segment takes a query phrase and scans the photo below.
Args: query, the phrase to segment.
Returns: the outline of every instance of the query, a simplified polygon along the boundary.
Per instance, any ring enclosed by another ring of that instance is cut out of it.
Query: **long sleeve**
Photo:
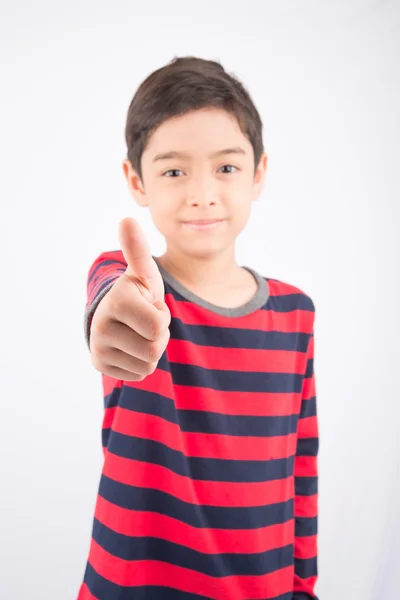
[[[110,251],[102,253],[94,262],[89,269],[87,280],[87,297],[84,318],[84,333],[87,346],[90,351],[90,329],[92,320],[96,309],[102,299],[112,287],[114,283],[125,271],[127,267],[122,251]]]
[[[314,320],[308,344],[306,370],[303,381],[301,407],[298,423],[298,437],[294,471],[295,477],[295,502],[294,506],[295,518],[295,540],[294,549],[295,567],[293,600],[318,600],[314,590],[317,578],[317,530],[318,508],[318,478],[317,457],[319,445],[319,438],[316,401],[316,386],[314,368]],[[315,309],[313,318],[315,320]]]

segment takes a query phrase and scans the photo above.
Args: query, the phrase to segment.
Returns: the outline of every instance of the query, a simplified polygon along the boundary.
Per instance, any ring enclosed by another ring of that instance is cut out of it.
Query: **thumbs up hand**
[[[169,328],[171,317],[169,310],[164,300],[165,293],[163,280],[157,265],[152,256],[144,235],[137,221],[128,217],[119,222],[119,241],[128,268],[115,282],[113,286],[100,302],[94,314],[91,325],[90,342],[92,365],[99,371],[114,378],[130,381],[141,381],[148,375],[154,372],[161,357],[168,343],[170,335]]]

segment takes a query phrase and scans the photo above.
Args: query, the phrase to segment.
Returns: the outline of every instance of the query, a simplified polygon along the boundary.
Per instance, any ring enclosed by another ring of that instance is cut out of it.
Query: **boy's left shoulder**
[[[270,296],[279,297],[285,297],[292,302],[299,303],[299,308],[313,312],[315,312],[315,305],[310,295],[301,288],[291,283],[279,279],[263,276],[268,283]]]

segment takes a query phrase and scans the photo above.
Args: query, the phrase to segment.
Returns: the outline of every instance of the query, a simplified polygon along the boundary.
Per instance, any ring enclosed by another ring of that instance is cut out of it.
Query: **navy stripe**
[[[241,371],[219,370],[206,369],[202,367],[194,365],[180,363],[176,363],[169,361],[169,367],[174,383],[178,385],[201,387],[224,391],[259,392],[270,393],[301,393],[304,378],[302,374],[288,373],[250,372]],[[158,369],[163,367],[159,362]]]
[[[317,535],[318,531],[318,517],[295,517],[295,536],[312,536]]]
[[[111,428],[102,428],[101,435],[101,439],[103,448],[107,448],[108,446],[110,433],[112,432]]]
[[[316,437],[312,438],[302,438],[298,439],[296,455],[299,456],[317,456],[318,453],[319,439]]]
[[[112,555],[124,560],[132,561],[153,560],[165,562],[173,565],[202,573],[217,578],[237,575],[256,576],[267,574],[286,567],[293,563],[293,545],[291,544],[264,552],[251,554],[229,553],[214,554],[202,553],[182,545],[178,544],[156,537],[132,537],[120,534],[107,527],[95,518],[93,529],[93,538],[101,547]]]
[[[117,585],[104,578],[95,571],[88,561],[87,563],[84,580],[90,591],[99,600],[198,600],[210,599],[208,597],[181,591],[165,586],[149,586],[129,587]],[[305,600],[309,600],[309,596],[302,595],[298,595],[293,596],[292,591],[278,596],[269,597],[268,600]]]
[[[191,410],[178,410],[178,414],[180,429],[185,432],[211,433],[235,436],[256,436],[261,437],[278,436],[282,436],[296,433],[298,420],[298,415],[280,416],[259,416],[229,415]]]
[[[178,520],[194,527],[205,529],[232,529],[249,530],[287,522],[293,518],[294,500],[262,506],[248,507],[234,507],[197,505],[185,502],[165,492],[148,488],[127,485],[116,481],[103,474],[100,482],[99,493],[103,498],[117,506],[130,510],[155,512]]]
[[[271,295],[269,299],[269,309],[277,312],[289,312],[297,310],[302,310],[311,312],[315,312],[315,306],[311,297],[301,291],[290,294],[283,294]],[[277,280],[279,284],[283,283]]]
[[[179,318],[172,316],[170,325],[171,339],[179,339],[189,341],[196,345],[226,348],[257,349],[266,350],[270,349],[296,351],[306,353],[310,337],[310,333],[297,332],[291,332],[256,330],[213,326],[195,325],[185,323]]]
[[[295,572],[300,578],[305,579],[316,576],[318,575],[317,568],[317,557],[305,559],[294,558]]]
[[[317,415],[316,398],[315,394],[314,396],[309,398],[310,399],[303,399],[302,401],[300,414],[300,418],[315,416]]]
[[[176,407],[175,403],[172,399],[165,396],[160,392],[155,392],[124,386],[118,399],[118,404],[121,408],[145,414],[157,416],[171,423],[180,424],[180,418],[178,418],[179,411]]]
[[[104,396],[104,408],[113,408],[119,405],[120,401],[121,391],[126,389],[127,385],[125,385],[121,387],[118,386],[114,387],[114,388],[110,394]],[[136,393],[139,390],[135,390]]]
[[[305,377],[306,378],[311,378],[314,372],[314,358],[309,358],[307,362]]]
[[[318,493],[318,476],[310,477],[298,477],[298,476],[294,478],[295,484],[295,496],[307,496],[314,495]]]
[[[262,482],[287,478],[293,474],[294,461],[295,455],[279,459],[272,459],[268,461],[244,460],[235,460],[211,458],[187,457],[182,453],[156,441],[125,435],[111,430],[108,445],[109,451],[121,457],[142,461],[162,466],[180,475],[197,480],[205,480],[225,482]]]

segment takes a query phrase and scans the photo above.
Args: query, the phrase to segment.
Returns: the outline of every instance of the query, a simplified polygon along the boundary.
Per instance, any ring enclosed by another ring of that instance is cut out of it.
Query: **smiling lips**
[[[185,226],[196,230],[209,230],[214,229],[220,225],[225,219],[204,219],[202,220],[196,220],[183,222]]]

